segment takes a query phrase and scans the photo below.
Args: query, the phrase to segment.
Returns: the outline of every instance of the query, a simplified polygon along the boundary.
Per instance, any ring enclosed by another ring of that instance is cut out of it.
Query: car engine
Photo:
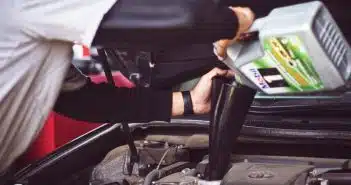
[[[184,136],[172,136],[152,135],[148,136],[143,140],[135,142],[138,152],[139,158],[139,162],[134,165],[132,174],[128,174],[127,165],[129,158],[129,151],[127,146],[121,146],[108,153],[102,162],[95,167],[91,175],[90,185],[112,184],[121,185],[326,185],[333,181],[333,176],[327,174],[332,171],[349,169],[349,159],[330,159],[318,158],[296,157],[249,155],[231,155],[231,163],[222,180],[210,181],[208,178],[208,171],[209,165],[208,155],[194,154],[199,149],[206,149],[208,146],[208,135],[198,135]]]

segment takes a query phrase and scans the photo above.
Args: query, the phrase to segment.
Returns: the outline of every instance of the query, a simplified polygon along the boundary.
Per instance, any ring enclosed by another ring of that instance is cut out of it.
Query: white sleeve
[[[23,31],[27,34],[38,39],[59,40],[78,43],[90,47],[94,38],[96,32],[103,17],[116,2],[118,0],[21,0],[20,10],[20,14],[22,17],[21,21],[23,21]]]

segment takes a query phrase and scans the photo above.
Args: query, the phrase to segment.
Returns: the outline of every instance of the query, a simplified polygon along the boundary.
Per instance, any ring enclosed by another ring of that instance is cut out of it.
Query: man
[[[223,7],[216,7],[212,1],[176,0],[150,0],[146,1],[132,0],[18,0],[0,0],[0,7],[1,15],[0,20],[0,131],[0,174],[4,172],[28,147],[42,127],[58,96],[72,59],[72,46],[75,42],[86,46],[107,44],[123,42],[135,42],[173,44],[210,43],[222,39],[231,39],[250,26],[253,18],[252,12],[244,8],[230,9]],[[132,90],[123,89],[113,90],[103,87],[99,88],[85,80],[78,80],[82,84],[77,83],[74,88],[63,85],[63,91],[78,90],[82,88],[91,88],[89,95],[93,95],[103,101],[104,94],[98,94],[98,92],[107,93],[116,96],[115,107],[111,105],[111,110],[106,113],[101,113],[102,117],[96,120],[113,119],[108,121],[133,120],[167,120],[172,115],[181,115],[184,111],[183,97],[181,93],[154,91],[139,88]],[[205,76],[203,81],[192,92],[192,100],[195,114],[208,112],[210,106],[207,98],[209,91],[208,85],[201,91],[203,84],[208,84],[212,76],[228,74],[227,72],[216,69]],[[70,93],[66,93],[59,97],[73,102],[77,100],[70,99]],[[155,109],[144,112],[146,106]],[[60,111],[60,98],[56,109]],[[138,110],[139,105],[145,105],[142,110]],[[79,104],[84,103],[79,101],[71,104]],[[163,114],[155,113],[162,110]],[[205,96],[201,93],[206,91]],[[144,16],[150,14],[154,16]]]

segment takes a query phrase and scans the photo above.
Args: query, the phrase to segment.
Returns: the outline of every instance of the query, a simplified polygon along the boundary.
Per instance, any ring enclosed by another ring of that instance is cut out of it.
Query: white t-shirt
[[[112,6],[117,0],[0,0],[0,7],[0,103],[0,173],[10,166],[13,161],[25,151],[38,134],[55,102],[72,59],[72,48],[73,42],[90,46],[96,31],[104,15]]]

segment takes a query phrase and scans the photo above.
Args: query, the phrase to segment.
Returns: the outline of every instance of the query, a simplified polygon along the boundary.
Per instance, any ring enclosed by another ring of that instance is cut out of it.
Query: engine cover
[[[228,172],[223,179],[221,185],[305,185],[308,174],[312,169],[313,171],[313,166],[309,165],[293,165],[281,164],[259,163],[255,163],[243,162],[241,163],[235,163]]]

